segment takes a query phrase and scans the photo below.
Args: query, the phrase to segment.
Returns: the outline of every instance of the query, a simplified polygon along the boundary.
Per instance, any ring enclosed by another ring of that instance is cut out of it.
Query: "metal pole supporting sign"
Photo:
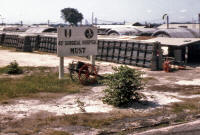
[[[64,77],[64,57],[58,57],[60,58],[59,65],[59,79],[63,79]]]
[[[92,65],[95,65],[95,55],[90,55],[90,61]]]

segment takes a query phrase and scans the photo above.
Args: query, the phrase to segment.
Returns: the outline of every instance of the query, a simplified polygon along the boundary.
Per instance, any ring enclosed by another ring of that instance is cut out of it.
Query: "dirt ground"
[[[123,116],[119,119],[106,126],[96,128],[88,126],[77,125],[61,126],[49,125],[47,126],[37,134],[45,134],[47,129],[70,132],[68,133],[81,135],[112,134],[132,134],[153,128],[166,123],[162,123],[164,118],[171,119],[173,115],[168,115],[165,111],[166,108],[174,103],[179,103],[190,100],[200,101],[200,65],[188,65],[186,70],[181,70],[169,73],[162,71],[150,71],[149,69],[129,66],[145,72],[144,77],[147,82],[145,89],[140,92],[147,97],[143,99],[143,103],[138,103],[126,108],[116,108],[102,103],[101,99],[103,95],[103,90],[107,87],[99,85],[91,87],[89,91],[83,93],[59,96],[59,98],[52,98],[52,100],[44,101],[36,99],[15,99],[6,104],[0,104],[0,135],[19,135],[23,134],[19,130],[20,127],[15,124],[20,123],[29,124],[36,119],[40,119],[41,116],[61,117],[63,116],[85,114],[93,114],[100,113],[100,118],[111,114]],[[14,60],[18,62],[20,66],[31,66],[38,67],[36,66],[58,67],[59,63],[59,59],[56,55],[50,54],[26,53],[3,50],[0,49],[0,67],[4,67]],[[97,61],[96,64],[99,68],[99,74],[113,73],[112,66],[117,66],[121,65],[107,62],[101,62]],[[74,59],[76,61],[81,59],[82,61],[89,62],[88,59],[76,57],[65,57],[65,73],[68,73],[67,67]],[[147,126],[143,123],[145,123],[152,126]],[[194,120],[192,117],[189,121]],[[83,103],[81,107],[79,103]],[[32,133],[27,131],[28,134]],[[13,128],[16,130],[11,130]]]

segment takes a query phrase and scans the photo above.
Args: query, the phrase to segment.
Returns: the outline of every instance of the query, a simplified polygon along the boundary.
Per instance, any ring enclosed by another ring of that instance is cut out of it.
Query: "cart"
[[[70,65],[69,63],[69,69],[68,67],[70,75],[70,76],[73,82],[74,81],[79,81],[80,83],[85,85],[86,84],[91,84],[97,81],[96,80],[96,79],[98,75],[97,66],[87,63],[86,63],[79,61],[77,62],[73,61]]]
[[[166,57],[163,64],[163,70],[166,72],[171,72],[177,70],[184,70],[186,68],[185,63],[184,61],[174,61],[176,60],[172,57]]]

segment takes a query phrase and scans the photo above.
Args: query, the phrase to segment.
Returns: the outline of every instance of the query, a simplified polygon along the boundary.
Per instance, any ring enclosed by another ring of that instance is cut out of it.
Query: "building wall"
[[[198,62],[199,64],[200,60],[200,43],[198,43],[188,46],[188,62],[194,63],[192,62]]]

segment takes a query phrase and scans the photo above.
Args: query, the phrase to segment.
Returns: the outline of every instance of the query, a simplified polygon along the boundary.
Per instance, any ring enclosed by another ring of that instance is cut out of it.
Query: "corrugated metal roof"
[[[132,41],[140,43],[155,43],[159,42],[161,45],[166,46],[183,46],[191,44],[198,42],[200,42],[200,38],[175,38],[159,37],[154,38],[152,37],[151,39],[147,39],[141,40],[144,39],[139,37],[141,36],[126,36],[114,37],[102,36],[98,36],[98,39],[102,40],[115,41],[125,41],[130,42]]]
[[[4,26],[3,31],[8,32],[25,32],[28,28],[29,27],[17,26],[13,26],[11,27],[5,27]]]
[[[155,28],[144,28],[144,26],[141,27],[141,26],[124,25],[123,25],[98,25],[98,28],[101,29],[105,29],[109,30],[106,34],[108,35],[113,32],[113,33],[117,33],[119,35],[149,35],[149,36],[153,34],[156,30]]]
[[[111,32],[115,32],[119,34],[120,35],[136,35],[141,32],[135,28],[131,28],[130,26],[130,28],[124,27],[125,28],[121,27],[117,27],[119,28],[113,28],[106,33],[108,34],[109,36]]]
[[[41,34],[41,33],[50,31],[55,32],[57,31],[57,29],[53,27],[33,27],[29,28],[26,32],[26,33],[30,33]]]
[[[197,30],[190,29],[184,28],[179,28],[175,29],[162,29],[155,31],[153,35],[151,36],[163,36],[167,37],[166,36],[174,38],[198,38],[199,36],[199,32],[198,34]]]
[[[196,42],[200,42],[200,38],[170,38],[162,37],[158,37],[156,38],[152,38],[154,39],[145,40],[148,42],[158,42],[162,45],[171,46],[183,46],[196,43]]]
[[[169,24],[169,28],[177,28],[184,27],[192,29],[199,29],[199,24]],[[158,27],[158,28],[162,29],[167,28],[167,24],[163,24]]]

